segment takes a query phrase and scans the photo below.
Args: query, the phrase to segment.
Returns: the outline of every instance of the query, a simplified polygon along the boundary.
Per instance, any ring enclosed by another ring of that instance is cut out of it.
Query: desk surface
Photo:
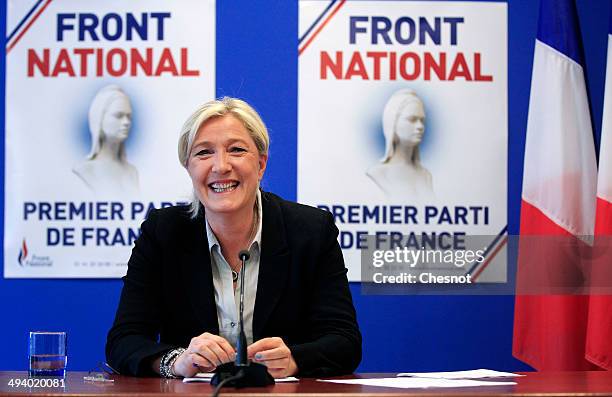
[[[403,389],[327,383],[319,382],[315,379],[303,379],[295,383],[280,383],[266,388],[224,389],[220,396],[234,395],[254,397],[269,394],[278,396],[300,394],[304,397],[360,397],[364,395],[374,395],[378,397],[421,396],[596,396],[612,396],[612,372],[594,372],[540,372],[524,373],[528,376],[511,379],[516,381],[518,385],[476,388]],[[71,372],[67,375],[64,388],[42,387],[9,387],[10,380],[27,379],[27,372],[0,372],[0,395],[20,393],[32,393],[42,396],[128,396],[146,395],[150,397],[164,394],[177,393],[182,397],[210,395],[213,389],[208,383],[184,383],[180,380],[152,378],[136,378],[121,376],[113,376],[114,382],[104,383],[83,381],[83,377],[88,373],[78,372]],[[396,374],[358,374],[345,378],[394,376]]]

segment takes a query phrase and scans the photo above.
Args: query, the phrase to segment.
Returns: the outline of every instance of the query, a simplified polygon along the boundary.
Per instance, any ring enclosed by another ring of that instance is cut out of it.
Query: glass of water
[[[65,377],[67,361],[67,337],[66,332],[52,332],[34,331],[29,333],[29,375],[41,377]]]

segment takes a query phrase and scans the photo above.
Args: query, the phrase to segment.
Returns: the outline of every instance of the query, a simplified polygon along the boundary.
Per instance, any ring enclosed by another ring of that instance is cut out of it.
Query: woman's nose
[[[212,171],[216,173],[225,173],[230,171],[231,169],[231,165],[225,153],[218,152],[214,157],[213,166],[213,167]]]

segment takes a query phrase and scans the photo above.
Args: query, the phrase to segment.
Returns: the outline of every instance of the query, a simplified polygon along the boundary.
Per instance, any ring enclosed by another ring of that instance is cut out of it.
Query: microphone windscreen
[[[250,252],[247,250],[241,250],[238,255],[238,256],[241,261],[245,261],[249,260],[250,256]]]

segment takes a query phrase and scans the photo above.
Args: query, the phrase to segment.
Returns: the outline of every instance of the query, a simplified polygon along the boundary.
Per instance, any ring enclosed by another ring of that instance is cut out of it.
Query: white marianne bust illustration
[[[88,119],[91,136],[91,149],[85,161],[75,166],[73,171],[95,195],[118,196],[128,196],[138,193],[139,188],[138,173],[137,169],[127,161],[125,149],[125,141],[128,137],[132,121],[132,109],[129,98],[123,90],[117,85],[110,85],[101,89],[94,98],[89,109]]]
[[[366,171],[366,175],[383,191],[387,198],[398,201],[433,198],[432,174],[421,164],[419,148],[425,133],[425,111],[423,103],[414,90],[408,89],[402,89],[394,93],[387,102],[382,115],[383,132],[385,139],[385,153],[379,164],[375,165]]]

